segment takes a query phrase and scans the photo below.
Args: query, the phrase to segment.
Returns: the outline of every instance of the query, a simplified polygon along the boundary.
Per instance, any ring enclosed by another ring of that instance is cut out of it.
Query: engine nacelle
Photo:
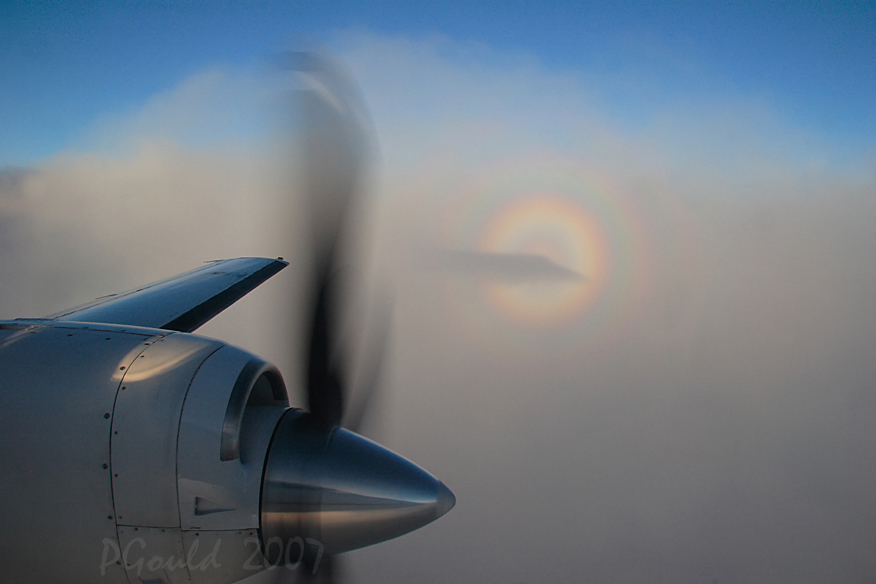
[[[442,483],[412,463],[362,437],[341,428],[325,429],[309,423],[309,414],[290,407],[280,371],[253,354],[218,341],[189,334],[134,327],[68,322],[0,322],[0,377],[4,399],[0,419],[6,440],[2,455],[3,478],[0,495],[4,529],[0,533],[0,555],[6,583],[233,583],[273,569],[258,580],[267,582],[305,563],[309,568],[324,553],[341,552],[392,538],[427,524],[450,509],[456,500]]]
[[[278,420],[289,407],[285,386],[278,370],[245,350],[190,335],[172,335],[155,342],[135,360],[123,378],[114,416],[112,443],[113,488],[116,507],[120,556],[145,581],[184,581],[217,583],[235,582],[263,569],[259,535],[261,483],[267,450]],[[184,568],[171,573],[165,568],[169,557],[185,558]],[[162,435],[176,436],[175,444],[168,443]],[[161,397],[150,388],[162,386]]]
[[[267,449],[276,424],[289,405],[280,372],[250,353],[217,341],[188,334],[101,324],[0,322],[0,381],[4,398],[0,418],[6,445],[2,452],[3,479],[0,494],[4,529],[0,535],[4,582],[78,583],[177,582],[234,582],[263,569],[259,536],[261,478]]]

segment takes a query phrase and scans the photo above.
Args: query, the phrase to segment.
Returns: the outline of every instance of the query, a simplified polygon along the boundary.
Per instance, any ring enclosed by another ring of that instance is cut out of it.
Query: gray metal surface
[[[271,407],[283,406],[288,407],[288,396],[282,376],[277,368],[257,357],[252,356],[239,373],[228,398],[221,430],[220,457],[221,461],[230,461],[240,458],[241,454],[244,418],[248,407],[273,406]]]
[[[132,584],[251,584],[289,583],[296,570],[303,572],[304,566],[277,567],[265,564],[260,548],[257,529],[224,531],[183,531],[173,528],[124,527],[119,527],[119,550],[110,547],[109,559],[120,558],[124,565],[128,580]]]
[[[265,570],[257,529],[247,530],[215,531],[184,531],[182,535],[187,553],[191,560],[189,567],[190,580],[196,584],[230,584],[255,577],[264,581],[270,580],[271,574],[257,575]],[[288,575],[284,582],[289,582]]]
[[[259,501],[262,473],[268,446],[278,420],[289,405],[279,373],[271,377],[275,391],[262,387],[265,372],[276,372],[275,368],[247,352],[233,346],[224,346],[206,359],[193,379],[186,398],[179,429],[177,469],[178,479],[179,515],[183,530],[202,529],[221,530],[259,528]],[[227,439],[234,442],[238,456],[222,460],[222,445]],[[229,414],[235,422],[229,425]]]
[[[355,549],[394,538],[424,526],[449,511],[455,505],[455,497],[440,481],[412,463],[381,446],[352,432],[336,427],[329,433],[308,414],[291,409],[280,421],[271,443],[262,487],[261,532],[266,558],[273,563],[282,563],[290,547],[302,541],[307,553],[333,554]]]
[[[120,372],[121,382],[113,416],[111,443],[111,464],[113,493],[118,524],[123,525],[165,528],[179,527],[180,521],[177,499],[177,478],[176,465],[178,429],[185,396],[194,375],[206,358],[222,346],[220,342],[191,335],[171,334],[146,345],[130,366]]]
[[[120,367],[128,367],[141,350],[148,336],[111,330],[92,331],[76,325],[16,327],[21,323],[2,323],[0,342],[0,387],[2,391],[1,424],[5,446],[0,451],[0,505],[2,509],[2,529],[0,533],[0,559],[4,583],[70,584],[99,582],[110,584],[127,582],[122,566],[112,561],[101,569],[104,546],[117,544],[109,464],[113,404],[121,376]]]
[[[191,580],[189,576],[189,563],[183,543],[183,537],[179,529],[120,526],[118,530],[119,544],[119,553],[129,581],[134,584],[188,584]]]
[[[251,258],[237,258],[212,262],[188,272],[123,293],[103,297],[85,305],[51,315],[46,318],[55,320],[120,324],[157,328],[186,332],[192,332],[289,264],[279,259]]]
[[[188,403],[196,414],[189,422],[196,424],[209,420],[210,439],[191,448],[211,451],[211,460],[229,471],[213,478],[245,494],[248,530],[181,531],[176,501],[176,444],[183,399],[197,368],[223,344],[199,337],[109,325],[19,322],[0,322],[0,377],[3,399],[0,417],[7,445],[0,453],[0,505],[4,529],[0,530],[0,556],[4,583],[77,584],[147,584],[188,582],[219,583],[240,581],[263,584],[288,580],[288,571],[264,570],[258,537],[258,502],[262,466],[272,431],[288,402],[271,403],[257,387],[242,414],[239,458],[225,463],[219,460],[221,433],[228,409],[228,397],[239,379],[239,368],[257,358],[232,346],[212,363],[227,366],[207,367]],[[212,393],[224,386],[225,397]],[[222,515],[209,513],[205,517],[217,519]],[[209,555],[221,539],[217,554]]]

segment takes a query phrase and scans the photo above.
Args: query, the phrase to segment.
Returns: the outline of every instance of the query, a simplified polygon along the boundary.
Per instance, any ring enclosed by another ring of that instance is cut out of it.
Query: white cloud
[[[427,530],[354,556],[382,580],[534,581],[545,576],[570,580],[768,580],[781,573],[796,581],[821,581],[827,572],[845,581],[863,581],[874,571],[868,514],[873,508],[872,378],[876,282],[873,174],[849,173],[830,150],[782,121],[765,101],[733,98],[672,105],[642,124],[629,125],[599,105],[610,96],[588,72],[549,72],[526,56],[507,56],[445,39],[421,40],[348,34],[336,42],[370,102],[383,153],[372,260],[382,284],[395,286],[399,309],[395,364],[383,438],[446,481],[458,493],[459,507]],[[156,98],[126,118],[98,122],[85,152],[71,152],[0,182],[0,261],[3,316],[38,314],[191,267],[205,259],[254,254],[300,259],[302,228],[288,184],[289,160],[259,115],[242,115],[251,132],[235,126],[246,108],[274,102],[277,83],[248,72],[209,71]],[[619,209],[620,232],[641,227],[642,245],[629,257],[642,290],[596,328],[577,324],[534,332],[505,321],[477,287],[404,271],[416,246],[446,244],[482,200],[503,197],[487,189],[523,165],[534,179],[557,182],[554,170],[576,168],[606,180],[605,201]],[[227,337],[279,361],[291,380],[288,338],[269,310],[300,294],[301,276],[292,267],[258,299],[264,306],[240,305],[204,331]]]

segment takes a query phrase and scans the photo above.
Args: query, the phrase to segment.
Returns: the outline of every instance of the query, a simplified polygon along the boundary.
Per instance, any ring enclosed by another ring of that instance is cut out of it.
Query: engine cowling
[[[5,524],[22,526],[0,535],[5,582],[159,582],[232,583],[284,564],[289,570],[318,560],[321,554],[342,552],[389,539],[425,525],[450,509],[455,501],[447,487],[422,469],[375,443],[341,428],[315,428],[308,414],[290,406],[282,376],[275,366],[244,350],[196,335],[113,325],[0,323],[0,376],[6,401],[0,413],[11,442],[3,454],[4,480],[0,497]]]

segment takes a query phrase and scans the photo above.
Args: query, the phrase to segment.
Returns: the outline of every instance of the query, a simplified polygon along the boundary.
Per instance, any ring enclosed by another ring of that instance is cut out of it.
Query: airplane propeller
[[[367,350],[362,384],[358,389],[356,407],[350,408],[350,393],[347,381],[349,352],[342,344],[339,331],[339,319],[346,273],[342,266],[341,251],[350,230],[357,200],[361,195],[372,133],[368,117],[356,86],[338,63],[323,55],[312,53],[296,53],[289,56],[288,65],[300,75],[305,85],[296,95],[297,114],[301,122],[301,148],[304,196],[311,230],[311,288],[309,324],[307,329],[304,396],[309,413],[298,425],[298,442],[311,444],[302,450],[301,465],[311,477],[311,482],[326,490],[306,494],[312,509],[318,509],[311,519],[299,519],[301,523],[330,541],[334,521],[343,522],[343,504],[333,500],[339,483],[355,482],[353,471],[342,477],[338,470],[341,458],[349,466],[356,456],[334,452],[345,440],[339,433],[343,421],[349,430],[358,431],[379,390],[379,378],[390,333],[391,302],[384,300],[378,304],[374,320],[378,331]],[[369,526],[362,524],[359,537],[366,539],[406,532],[416,523],[422,523],[446,512],[456,502],[449,490],[431,477],[426,481],[417,467],[397,467],[397,461],[381,461],[379,456],[367,462],[364,456],[354,464],[387,464],[387,476],[396,475],[388,492],[402,486],[416,497],[434,483],[440,485],[431,496],[434,503],[429,511],[416,517],[402,507],[383,508]],[[302,579],[307,582],[341,582],[342,567],[334,550],[345,551],[349,545],[327,541],[324,554],[303,553]],[[339,538],[348,538],[349,526],[346,530]],[[374,503],[357,503],[360,508]],[[331,507],[336,515],[325,513]]]
[[[338,340],[337,326],[343,271],[338,260],[354,199],[361,191],[369,129],[367,117],[354,85],[338,64],[323,55],[302,52],[290,55],[290,64],[304,79],[307,87],[298,91],[296,103],[302,126],[302,144],[304,196],[310,216],[312,259],[312,306],[306,367],[306,398],[310,413],[321,424],[330,427],[341,424],[347,393],[344,383],[345,363]]]
[[[304,125],[302,136],[305,196],[312,218],[312,267],[314,283],[306,378],[307,407],[318,424],[327,431],[341,423],[348,395],[344,377],[345,371],[336,338],[341,271],[338,265],[339,248],[352,199],[359,189],[362,166],[361,121],[353,117],[355,102],[346,79],[335,64],[313,53],[299,53],[293,67],[305,75],[311,83],[310,88],[298,91],[298,112]],[[341,566],[337,557],[328,554],[321,559],[322,566],[315,565],[315,557],[305,557],[305,580],[313,582],[339,582]]]

